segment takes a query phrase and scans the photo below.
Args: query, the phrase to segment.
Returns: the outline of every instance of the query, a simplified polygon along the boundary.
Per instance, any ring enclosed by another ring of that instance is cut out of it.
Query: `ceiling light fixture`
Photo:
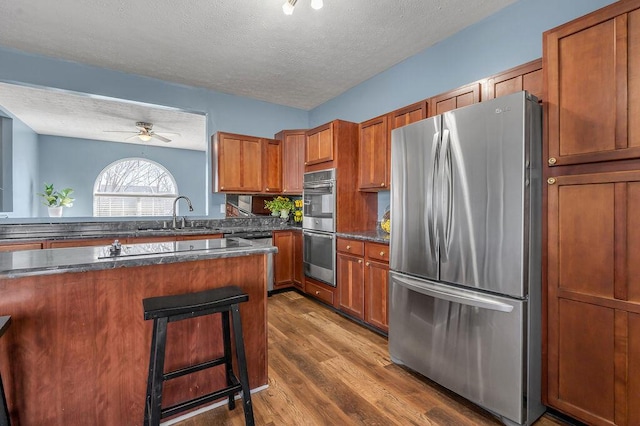
[[[298,0],[286,0],[282,7],[283,11],[286,15],[292,15],[296,4]],[[316,10],[322,9],[323,5],[323,0],[311,0],[311,7]]]
[[[141,134],[137,136],[140,138],[139,139],[145,142],[147,142],[151,140],[151,136],[147,134]]]

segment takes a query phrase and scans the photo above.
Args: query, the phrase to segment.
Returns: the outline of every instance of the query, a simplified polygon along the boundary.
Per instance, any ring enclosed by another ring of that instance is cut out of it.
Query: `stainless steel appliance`
[[[309,230],[303,229],[303,258],[304,272],[306,276],[316,279],[334,287],[336,286],[335,274],[336,252],[336,237],[334,233],[313,232]]]
[[[319,171],[305,173],[303,181],[303,260],[305,276],[310,277],[335,287],[335,252],[336,248],[335,225],[336,198],[335,193],[336,186],[335,169],[328,169]]]
[[[308,229],[327,232],[335,232],[335,208],[336,204],[335,189],[335,169],[327,169],[325,170],[305,173],[303,179],[303,228]]]
[[[392,131],[389,351],[393,362],[405,365],[494,413],[506,424],[531,424],[545,411],[541,401],[541,224],[541,110],[535,98],[521,92],[452,111]]]

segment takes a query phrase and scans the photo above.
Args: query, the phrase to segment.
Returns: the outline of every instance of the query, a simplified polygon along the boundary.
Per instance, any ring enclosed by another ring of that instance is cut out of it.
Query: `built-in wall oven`
[[[303,229],[307,229],[326,232],[335,232],[335,205],[336,201],[335,194],[335,169],[327,169],[327,170],[305,173],[303,184]]]
[[[336,199],[335,192],[336,186],[335,169],[328,169],[320,171],[305,173],[303,184],[303,259],[305,276],[312,278],[335,287],[336,283],[335,276],[336,248],[335,225],[335,211]]]

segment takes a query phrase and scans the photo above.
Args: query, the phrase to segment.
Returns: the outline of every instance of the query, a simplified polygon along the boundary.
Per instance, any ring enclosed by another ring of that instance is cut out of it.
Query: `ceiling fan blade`
[[[128,140],[126,141],[131,140],[132,140],[138,137],[139,135],[140,134],[135,134],[135,135],[128,137],[124,140]]]
[[[157,134],[152,132],[151,134],[150,132],[150,136],[154,138],[158,139],[166,143],[172,142],[171,141],[171,139],[166,138]]]

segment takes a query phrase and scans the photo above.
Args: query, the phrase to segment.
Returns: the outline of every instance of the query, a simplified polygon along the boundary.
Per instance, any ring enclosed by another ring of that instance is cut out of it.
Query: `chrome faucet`
[[[190,199],[186,196],[179,196],[174,199],[173,204],[173,210],[172,215],[173,219],[172,222],[172,226],[175,230],[177,228],[176,207],[177,203],[179,199],[185,199],[188,205],[189,211],[193,211],[192,203],[191,203]]]

